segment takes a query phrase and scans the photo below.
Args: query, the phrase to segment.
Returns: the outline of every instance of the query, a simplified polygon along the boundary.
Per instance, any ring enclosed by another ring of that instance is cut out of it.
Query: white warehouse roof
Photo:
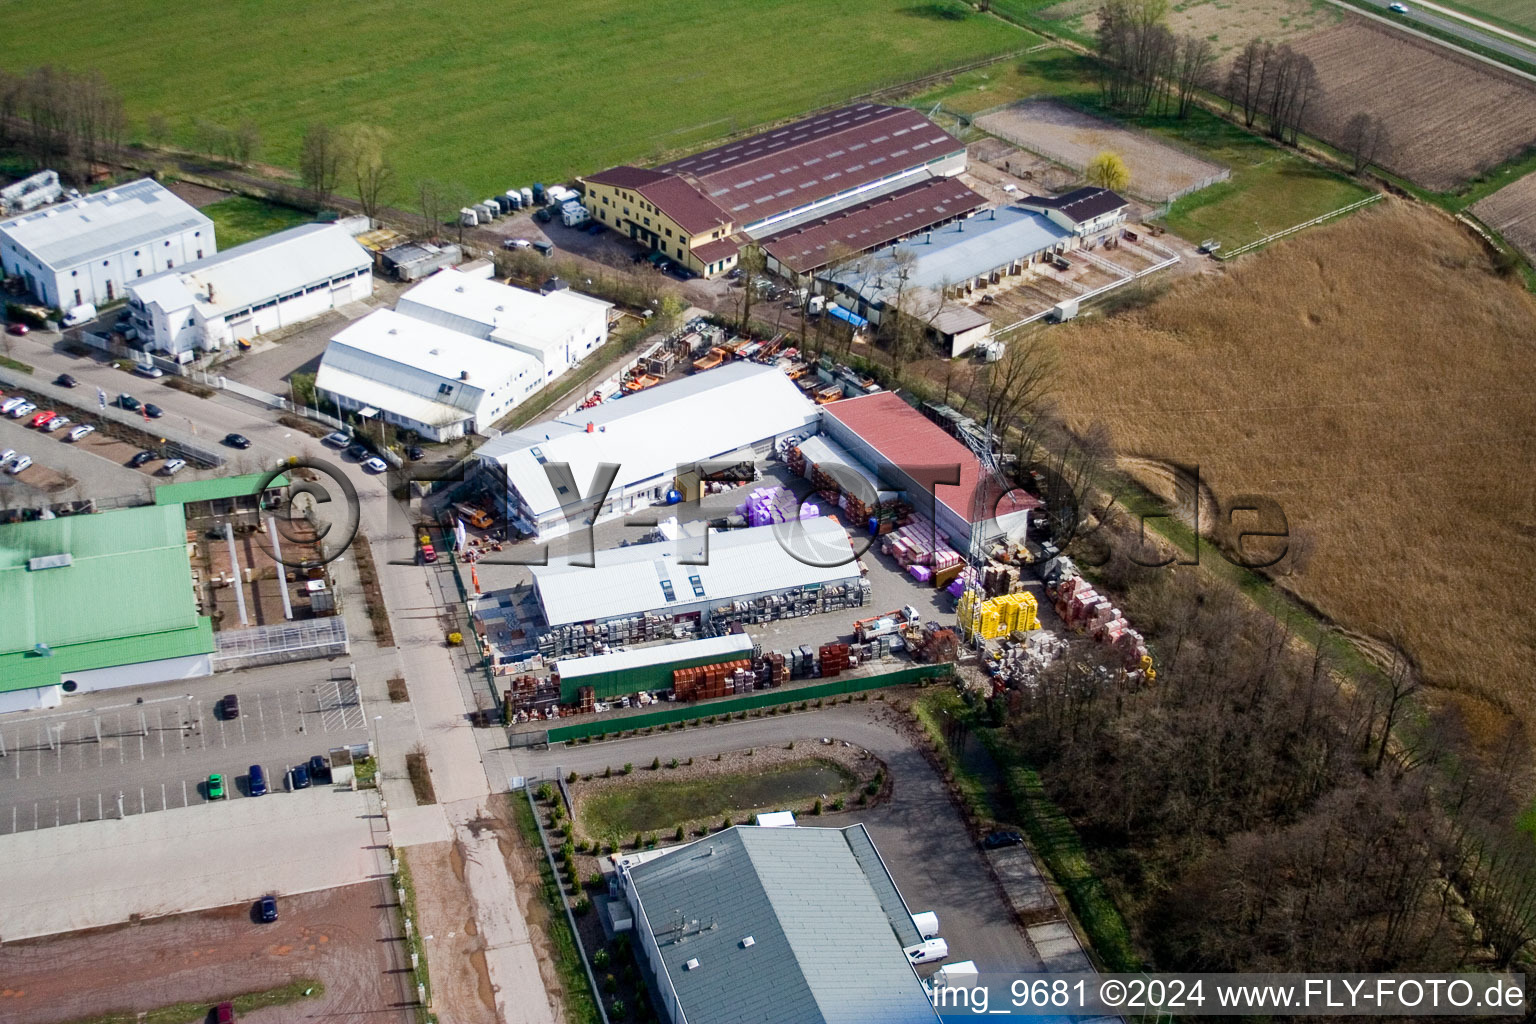
[[[626,486],[674,471],[678,467],[734,452],[763,440],[818,424],[817,409],[779,369],[740,360],[549,422],[528,426],[485,444],[476,453],[483,459],[494,459],[504,466],[509,481],[536,515],[545,515],[563,506],[549,485],[543,462],[568,462],[577,485],[586,490],[599,463],[617,463],[620,469],[615,483]]]
[[[214,239],[213,223],[209,218],[154,181],[146,178],[27,214],[0,223],[0,232],[46,265],[56,270],[67,268],[189,230],[206,229],[210,240]]]
[[[540,363],[527,354],[383,308],[351,324],[331,339],[317,374],[316,387],[429,424],[448,424],[474,416],[483,393],[506,386],[522,375],[540,376]],[[440,398],[444,384],[450,386],[447,400]]]
[[[561,346],[600,313],[604,319],[611,303],[564,288],[544,295],[444,268],[402,294],[395,306],[400,312],[459,331],[540,352]]]
[[[178,310],[196,306],[206,320],[281,298],[345,275],[371,270],[371,256],[344,228],[334,224],[308,224],[289,229],[130,283],[129,290],[144,304],[156,303],[164,310]]]
[[[714,533],[709,538],[707,565],[680,564],[677,556],[696,557],[695,548],[667,540],[595,552],[595,566],[572,565],[572,560],[585,554],[550,558],[547,566],[532,566],[535,589],[550,626],[603,620],[673,607],[718,606],[764,593],[811,585],[835,583],[858,578],[860,573],[848,535],[841,525],[825,517],[799,521],[802,531],[794,531],[794,524],[779,524]],[[666,598],[669,587],[674,599]]]

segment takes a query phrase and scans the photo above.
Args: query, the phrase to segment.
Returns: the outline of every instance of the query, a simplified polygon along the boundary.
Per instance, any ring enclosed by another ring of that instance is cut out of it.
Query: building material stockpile
[[[962,566],[961,556],[940,537],[931,521],[921,516],[914,515],[905,523],[882,537],[880,550],[893,558],[917,581],[925,584],[944,583],[946,577],[959,571]]]
[[[1156,677],[1143,636],[1130,626],[1119,609],[1081,577],[1068,559],[1058,558],[1047,565],[1045,571],[1046,588],[1058,614],[1068,627],[1085,634],[1118,652],[1127,670],[1145,673],[1148,680]]]
[[[755,688],[756,676],[751,660],[740,659],[717,664],[676,670],[673,675],[673,688],[678,700],[692,701],[750,692]]]
[[[1027,633],[1040,628],[1037,603],[1034,595],[1027,592],[1012,593],[984,600],[978,599],[973,590],[962,594],[957,610],[957,619],[968,639],[974,640],[978,635],[983,639],[998,639],[1011,636],[1016,633]]]
[[[755,488],[745,501],[736,507],[736,513],[745,516],[750,526],[762,526],[802,519],[817,518],[821,514],[819,506],[810,503],[802,504],[792,492],[781,486]]]

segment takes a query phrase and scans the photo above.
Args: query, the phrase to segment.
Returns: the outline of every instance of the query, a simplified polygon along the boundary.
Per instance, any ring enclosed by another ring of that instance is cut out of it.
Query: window
[[[166,269],[168,270],[173,268],[173,261],[169,259],[166,262]]]
[[[199,248],[196,252],[196,258],[200,260],[203,259],[203,250]]]
[[[670,603],[675,601],[676,597],[670,580],[661,580],[660,585],[664,595],[666,602]]]
[[[82,305],[82,300],[81,291],[78,289],[74,289],[74,305]]]
[[[666,238],[671,238],[673,233],[670,228],[664,228]]]
[[[451,394],[453,389],[453,385],[448,383],[443,383],[439,385],[438,394]]]
[[[143,277],[143,272],[142,268],[136,269],[136,277]]]
[[[646,227],[650,227],[651,221],[649,217],[643,217],[643,222]]]

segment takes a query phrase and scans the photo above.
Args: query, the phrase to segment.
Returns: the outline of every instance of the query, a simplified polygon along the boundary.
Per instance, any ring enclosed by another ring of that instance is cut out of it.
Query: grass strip
[[[288,1005],[306,998],[313,998],[323,994],[325,986],[317,980],[302,978],[274,988],[201,1001],[180,1002],[145,1012],[124,1010],[112,1011],[70,1021],[65,1024],[200,1024],[208,1018],[211,1007],[225,1001],[231,1002],[237,1014],[243,1014],[270,1007]]]

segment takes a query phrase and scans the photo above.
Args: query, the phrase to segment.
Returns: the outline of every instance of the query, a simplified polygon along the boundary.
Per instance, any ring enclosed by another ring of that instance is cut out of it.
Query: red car
[[[215,1017],[217,1024],[233,1024],[236,1020],[235,1013],[231,1002],[222,1002],[215,1007]]]
[[[27,334],[30,329],[26,324],[18,322],[14,322],[7,325],[7,332],[13,335],[19,336]]]
[[[37,413],[30,421],[31,426],[37,428],[43,427],[57,417],[57,412],[50,410]]]

